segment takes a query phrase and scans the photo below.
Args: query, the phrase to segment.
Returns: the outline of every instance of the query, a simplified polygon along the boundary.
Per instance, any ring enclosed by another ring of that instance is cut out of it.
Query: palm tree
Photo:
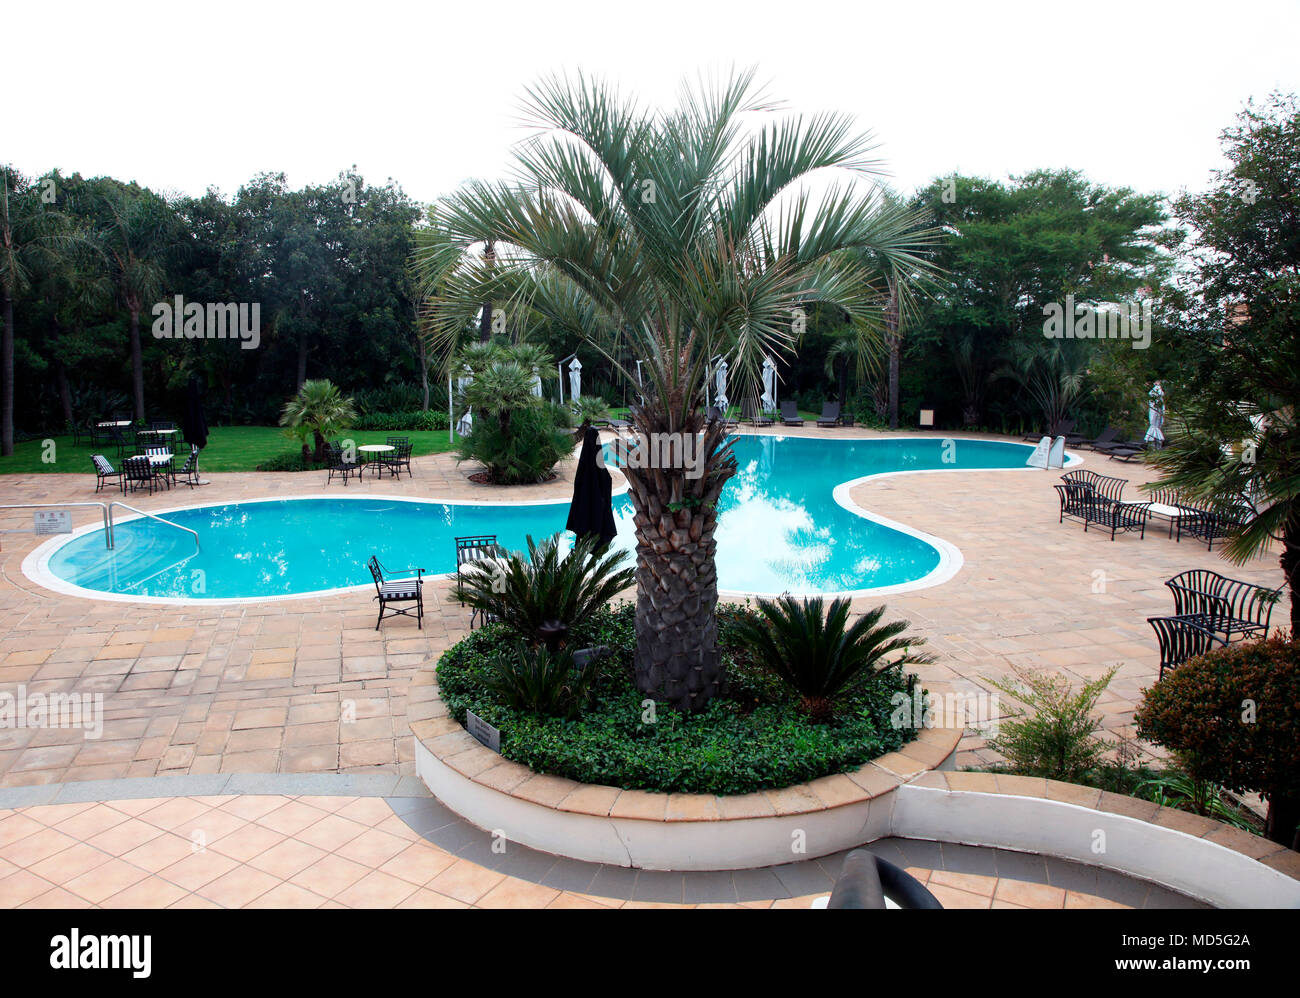
[[[314,451],[310,451],[310,458],[318,463],[323,460],[327,438],[348,429],[356,419],[357,415],[352,399],[344,397],[339,388],[327,379],[305,381],[296,395],[287,402],[283,408],[279,423],[301,440],[304,460],[309,457],[308,436],[313,439]]]
[[[1051,339],[1032,335],[1028,340],[1018,340],[1013,344],[1010,362],[994,374],[1009,378],[1020,385],[1039,409],[1049,434],[1054,434],[1069,410],[1083,396],[1088,360],[1092,353],[1092,341],[1077,339]]]
[[[549,79],[530,89],[524,111],[539,132],[518,148],[519,181],[471,184],[435,203],[419,261],[428,282],[445,281],[445,299],[458,303],[438,329],[438,354],[446,356],[464,322],[488,300],[524,306],[597,350],[628,383],[636,383],[627,358],[640,358],[647,402],[631,409],[632,428],[649,441],[663,434],[702,448],[700,466],[627,469],[637,537],[636,683],[640,690],[685,711],[704,708],[723,679],[717,645],[716,502],[737,465],[720,423],[707,425],[703,411],[710,360],[725,355],[741,385],[757,389],[763,356],[794,345],[793,318],[814,301],[836,305],[866,331],[881,327],[883,293],[856,259],[867,248],[907,270],[922,270],[929,233],[918,232],[912,213],[884,203],[868,136],[857,132],[851,119],[834,114],[772,118],[778,107],[756,88],[752,70],[686,87],[676,110],[654,113],[623,99],[611,85],[582,77]],[[489,269],[472,249],[491,241],[496,258]],[[806,180],[815,172],[828,179],[819,196],[810,191]],[[767,123],[754,131],[745,126],[755,117]]]
[[[74,230],[67,216],[56,207],[44,204],[36,187],[28,184],[21,175],[8,166],[0,166],[0,302],[2,306],[3,332],[0,346],[0,456],[12,456],[14,444],[14,398],[15,302],[32,288],[34,274],[62,264],[60,253],[86,245],[85,237]]]
[[[110,182],[104,192],[103,203],[109,222],[103,238],[106,251],[112,261],[116,286],[122,304],[128,311],[135,419],[141,423],[146,418],[140,318],[141,312],[161,296],[167,278],[169,257],[180,254],[185,245],[185,235],[176,214],[164,199],[146,189]]]

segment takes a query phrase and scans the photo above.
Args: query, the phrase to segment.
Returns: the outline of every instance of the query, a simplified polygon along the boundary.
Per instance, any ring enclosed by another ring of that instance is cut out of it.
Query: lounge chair
[[[422,575],[425,569],[413,567],[399,570],[403,572],[415,572],[416,576],[397,579],[384,578],[386,570],[373,555],[367,563],[376,587],[377,594],[375,599],[379,601],[379,614],[376,626],[377,632],[386,614],[411,616],[411,608],[387,610],[390,604],[414,603],[418,629],[422,629]]]
[[[773,421],[762,413],[757,403],[753,399],[749,399],[742,402],[741,413],[743,418],[747,420],[755,427],[764,427],[773,425]]]
[[[1126,480],[1105,476],[1089,471],[1070,472],[1062,477],[1062,483],[1054,486],[1060,499],[1060,514],[1058,523],[1070,518],[1083,523],[1086,533],[1090,524],[1096,524],[1109,529],[1112,542],[1117,532],[1139,531],[1143,539],[1150,506],[1150,501],[1126,501],[1121,498]]]
[[[1068,444],[1074,445],[1082,440],[1081,435],[1073,432],[1076,424],[1076,420],[1061,420],[1055,428],[1049,426],[1046,430],[1041,433],[1026,434],[1023,439],[1027,441],[1038,441],[1044,436],[1051,438],[1058,436],[1064,436]]]
[[[805,421],[799,416],[796,402],[792,401],[785,401],[780,404],[781,421],[783,425],[792,426],[803,426]]]
[[[1163,678],[1166,671],[1177,667],[1191,658],[1201,655],[1217,647],[1226,647],[1226,642],[1211,631],[1188,618],[1173,616],[1148,618],[1148,622],[1156,632],[1160,649],[1159,679]]]
[[[1107,427],[1099,436],[1090,441],[1084,441],[1083,443],[1095,451],[1101,450],[1112,444],[1118,436],[1120,431],[1112,425]]]
[[[114,481],[124,492],[125,488],[123,472],[115,469],[104,455],[95,454],[91,457],[94,467],[97,481],[96,486],[96,492],[100,492],[107,482]]]
[[[837,402],[824,402],[821,416],[817,420],[818,427],[833,427],[839,424],[841,403]]]
[[[1164,582],[1174,596],[1175,616],[1188,620],[1213,633],[1222,635],[1224,641],[1232,641],[1234,634],[1243,638],[1258,634],[1267,636],[1273,609],[1280,601],[1283,590],[1265,588],[1252,583],[1229,578],[1209,569],[1196,569],[1183,572]]]
[[[1184,515],[1178,519],[1178,540],[1185,531],[1189,536],[1207,541],[1207,550],[1211,550],[1215,541],[1225,539],[1256,514],[1254,508],[1248,504],[1243,502],[1229,508],[1215,508],[1202,504],[1187,504],[1183,506]]]

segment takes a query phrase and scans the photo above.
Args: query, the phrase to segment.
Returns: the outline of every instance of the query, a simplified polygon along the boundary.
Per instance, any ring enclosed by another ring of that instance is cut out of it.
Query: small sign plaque
[[[489,724],[472,712],[466,710],[466,727],[469,733],[485,746],[496,752],[500,752],[500,733],[499,729]]]
[[[67,510],[36,510],[34,514],[34,532],[39,535],[72,533],[71,512]]]

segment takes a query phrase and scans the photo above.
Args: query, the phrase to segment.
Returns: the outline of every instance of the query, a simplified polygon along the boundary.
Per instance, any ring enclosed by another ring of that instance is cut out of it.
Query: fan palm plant
[[[923,638],[899,638],[909,625],[902,620],[880,625],[886,607],[882,605],[866,613],[850,626],[850,600],[837,598],[827,606],[823,598],[798,599],[787,595],[776,600],[758,599],[759,615],[741,618],[736,625],[735,636],[754,653],[757,659],[800,697],[803,707],[813,718],[826,719],[831,715],[836,698],[879,670],[890,666],[930,662],[931,657],[912,653],[911,648],[925,643]]]
[[[279,423],[302,442],[304,460],[323,461],[327,438],[345,430],[358,418],[352,399],[344,397],[339,388],[327,379],[305,381],[297,394],[284,405]],[[314,449],[309,448],[307,438],[312,438]]]
[[[637,688],[682,710],[702,709],[723,679],[717,644],[716,501],[737,467],[722,424],[707,425],[703,410],[711,357],[725,356],[742,387],[757,388],[763,356],[793,346],[805,307],[816,301],[836,304],[868,335],[882,326],[884,292],[857,258],[867,248],[905,271],[921,270],[931,234],[917,230],[915,215],[882,197],[869,135],[857,133],[851,119],[834,114],[772,118],[778,107],[760,92],[750,71],[684,89],[677,109],[657,114],[622,98],[612,86],[583,78],[546,80],[529,91],[524,111],[539,132],[518,148],[519,179],[501,183],[474,182],[434,204],[417,260],[429,285],[443,289],[435,350],[447,356],[465,323],[488,301],[512,303],[596,349],[629,384],[639,383],[629,358],[640,359],[645,402],[629,413],[634,432],[700,445],[702,461],[687,467],[628,469],[637,532]],[[488,268],[473,248],[491,241],[496,250]],[[827,181],[816,196],[807,181],[814,172]],[[767,121],[761,129],[746,127],[756,117]]]

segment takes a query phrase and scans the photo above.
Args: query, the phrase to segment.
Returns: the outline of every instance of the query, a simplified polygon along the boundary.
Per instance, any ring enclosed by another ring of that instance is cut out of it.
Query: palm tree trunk
[[[1290,598],[1291,639],[1300,639],[1300,506],[1293,506],[1284,528],[1283,537],[1283,550],[1279,560],[1286,579]]]
[[[136,422],[144,422],[145,418],[144,379],[143,374],[142,349],[140,335],[139,310],[134,308],[130,310],[130,338],[135,416]]]
[[[892,431],[898,428],[899,408],[899,374],[900,352],[899,321],[897,287],[891,280],[889,286],[889,297],[886,316],[887,325],[886,340],[889,352],[888,361],[888,390],[889,426]]]
[[[3,336],[0,345],[0,366],[4,370],[0,376],[2,400],[0,404],[0,456],[12,456],[14,446],[14,313],[12,297],[6,292],[3,298]]]
[[[75,425],[75,421],[66,366],[62,360],[55,360],[55,371],[57,388],[66,423]]]
[[[699,478],[689,478],[685,467],[626,468],[635,515],[634,522],[637,541],[637,590],[635,680],[639,691],[684,712],[704,709],[722,682],[722,665],[717,646],[716,505],[722,487],[737,470],[730,446],[724,445],[721,422],[705,427],[702,446],[706,458]],[[642,436],[641,446],[652,447],[657,434],[673,431],[663,411],[648,406],[633,409],[633,423]],[[681,435],[693,441],[703,421],[697,412]]]
[[[480,342],[490,342],[493,317],[493,307],[491,301],[484,301],[482,311],[480,325]],[[490,270],[494,262],[495,256],[495,249],[493,241],[488,241],[485,246],[484,253],[485,264]]]

